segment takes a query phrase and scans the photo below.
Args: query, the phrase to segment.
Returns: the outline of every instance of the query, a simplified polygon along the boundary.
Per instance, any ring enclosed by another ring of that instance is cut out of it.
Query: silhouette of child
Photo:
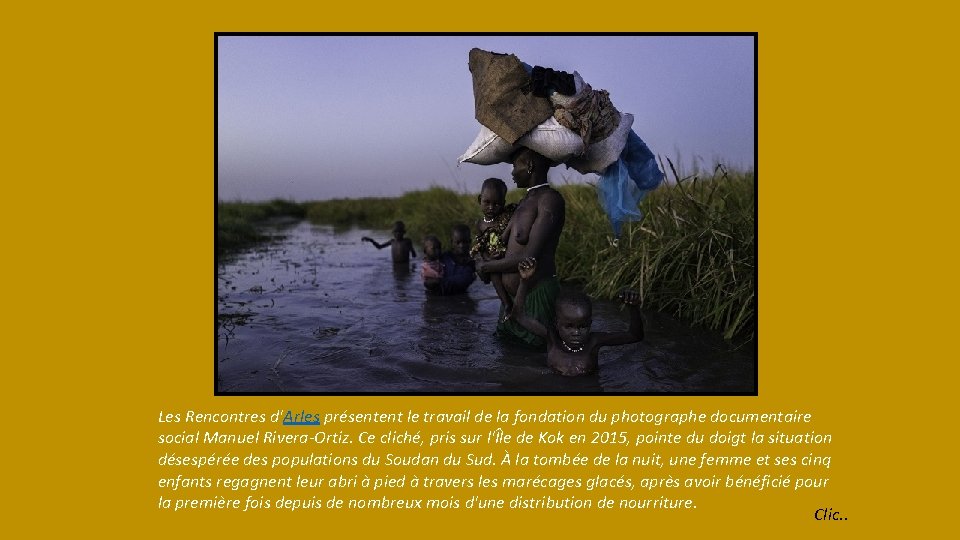
[[[405,264],[409,262],[409,256],[417,257],[412,241],[404,236],[406,231],[403,221],[395,221],[393,228],[393,239],[387,241],[381,244],[366,236],[362,237],[361,241],[371,242],[377,249],[382,249],[388,246],[392,246],[391,250],[392,258],[394,264]]]
[[[505,205],[507,187],[504,181],[498,178],[488,178],[482,185],[478,199],[483,217],[477,222],[478,233],[473,246],[470,251],[472,257],[484,261],[502,259],[506,251],[508,235],[507,228],[517,204]],[[479,275],[482,281],[492,283],[503,306],[502,312],[504,318],[508,317],[513,305],[513,300],[504,287],[501,273]]]
[[[521,279],[512,316],[516,322],[532,333],[546,339],[547,347],[547,362],[549,366],[564,375],[584,375],[597,369],[599,348],[604,346],[621,345],[642,341],[644,335],[643,324],[639,309],[640,295],[635,291],[623,288],[617,297],[630,307],[630,328],[625,332],[614,333],[589,331],[592,324],[592,304],[589,297],[581,293],[562,293],[556,298],[554,324],[546,326],[539,321],[525,314],[523,307],[527,291],[527,282],[534,274],[536,267],[535,259],[527,258],[519,263],[518,270]]]

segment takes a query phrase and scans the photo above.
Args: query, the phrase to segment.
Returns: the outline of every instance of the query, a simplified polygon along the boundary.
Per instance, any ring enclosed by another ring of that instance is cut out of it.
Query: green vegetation
[[[649,194],[641,205],[644,217],[641,221],[625,225],[618,247],[610,244],[610,227],[591,188],[568,186],[562,190],[567,203],[567,220],[558,252],[558,271],[562,278],[581,282],[588,293],[597,297],[612,298],[621,287],[632,287],[642,294],[644,306],[667,312],[721,332],[726,339],[752,339],[755,335],[755,181],[752,174],[729,174],[719,167],[711,178],[691,177],[664,184]]]
[[[435,234],[446,248],[450,242],[451,232],[455,225],[463,223],[473,228],[480,215],[476,194],[459,194],[447,188],[433,187],[423,191],[408,192],[397,198],[379,198],[339,199],[307,203],[307,218],[313,222],[338,226],[358,226],[389,231],[397,220],[404,221],[408,235],[418,246],[425,235]],[[508,195],[508,202],[518,202],[523,194],[520,190],[516,190]]]
[[[571,184],[556,186],[567,202],[566,222],[557,255],[559,277],[580,283],[589,295],[611,299],[623,286],[641,291],[644,306],[673,314],[722,333],[726,339],[749,340],[755,336],[756,321],[755,270],[755,181],[752,173],[729,173],[719,165],[709,177],[692,176],[681,179],[674,169],[674,180],[651,192],[641,206],[645,217],[639,222],[626,224],[618,246],[611,245],[611,228],[599,204],[594,186]],[[264,204],[236,203],[218,205],[218,247],[227,248],[235,235],[242,241],[252,233],[242,225],[265,220],[282,209],[297,218],[296,210],[315,223],[389,230],[397,219],[405,221],[408,236],[418,245],[426,234],[436,234],[446,246],[453,226],[462,222],[472,226],[480,214],[475,194],[460,194],[445,188],[434,187],[424,191],[409,192],[397,198],[340,199],[301,204],[278,201]],[[524,193],[516,189],[507,196],[510,203],[519,200]]]
[[[217,256],[262,241],[264,237],[259,231],[258,226],[271,220],[286,218],[303,219],[306,215],[306,210],[303,204],[280,199],[276,199],[266,203],[230,202],[217,202],[217,235],[216,240]]]

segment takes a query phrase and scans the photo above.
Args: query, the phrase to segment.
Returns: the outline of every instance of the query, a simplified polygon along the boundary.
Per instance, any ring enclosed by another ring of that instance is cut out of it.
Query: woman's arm
[[[533,276],[536,270],[536,261],[532,258],[525,258],[518,265],[518,269],[521,279],[514,302],[514,306],[510,316],[520,325],[532,333],[543,338],[548,338],[548,333],[547,328],[540,322],[534,318],[527,316],[524,308],[525,298],[527,294],[527,283],[529,278]]]

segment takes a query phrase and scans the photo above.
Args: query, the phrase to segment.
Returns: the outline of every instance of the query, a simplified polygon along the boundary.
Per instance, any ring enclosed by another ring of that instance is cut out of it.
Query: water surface
[[[302,222],[270,231],[277,240],[220,260],[217,269],[216,372],[218,392],[292,393],[599,393],[603,392],[662,393],[754,392],[755,366],[753,350],[732,351],[717,335],[688,326],[658,312],[644,311],[646,337],[643,343],[601,349],[598,373],[582,377],[563,377],[545,366],[545,355],[502,343],[493,336],[500,303],[492,286],[475,282],[466,295],[443,297],[425,295],[418,273],[419,257],[404,266],[390,263],[390,249],[378,250],[359,239],[368,235],[382,242],[391,237],[387,231],[343,230]],[[613,302],[594,303],[594,331],[624,331],[628,326],[629,314]]]

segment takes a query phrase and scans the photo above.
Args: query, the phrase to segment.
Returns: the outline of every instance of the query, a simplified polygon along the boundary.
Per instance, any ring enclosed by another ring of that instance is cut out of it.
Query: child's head
[[[429,260],[437,260],[441,253],[441,241],[435,236],[429,235],[424,238],[423,250],[424,252],[424,259]]]
[[[592,303],[589,297],[579,291],[565,291],[560,293],[555,301],[556,331],[568,348],[581,348],[585,345],[590,333],[592,322]]]
[[[405,224],[399,220],[394,223],[392,231],[394,238],[399,239],[403,238],[405,232]]]
[[[464,224],[458,224],[453,228],[452,235],[452,253],[455,255],[465,255],[469,252],[471,243],[471,235],[470,228]]]
[[[489,220],[500,214],[504,208],[507,191],[507,187],[504,181],[498,178],[488,178],[482,185],[478,200],[483,216]]]

